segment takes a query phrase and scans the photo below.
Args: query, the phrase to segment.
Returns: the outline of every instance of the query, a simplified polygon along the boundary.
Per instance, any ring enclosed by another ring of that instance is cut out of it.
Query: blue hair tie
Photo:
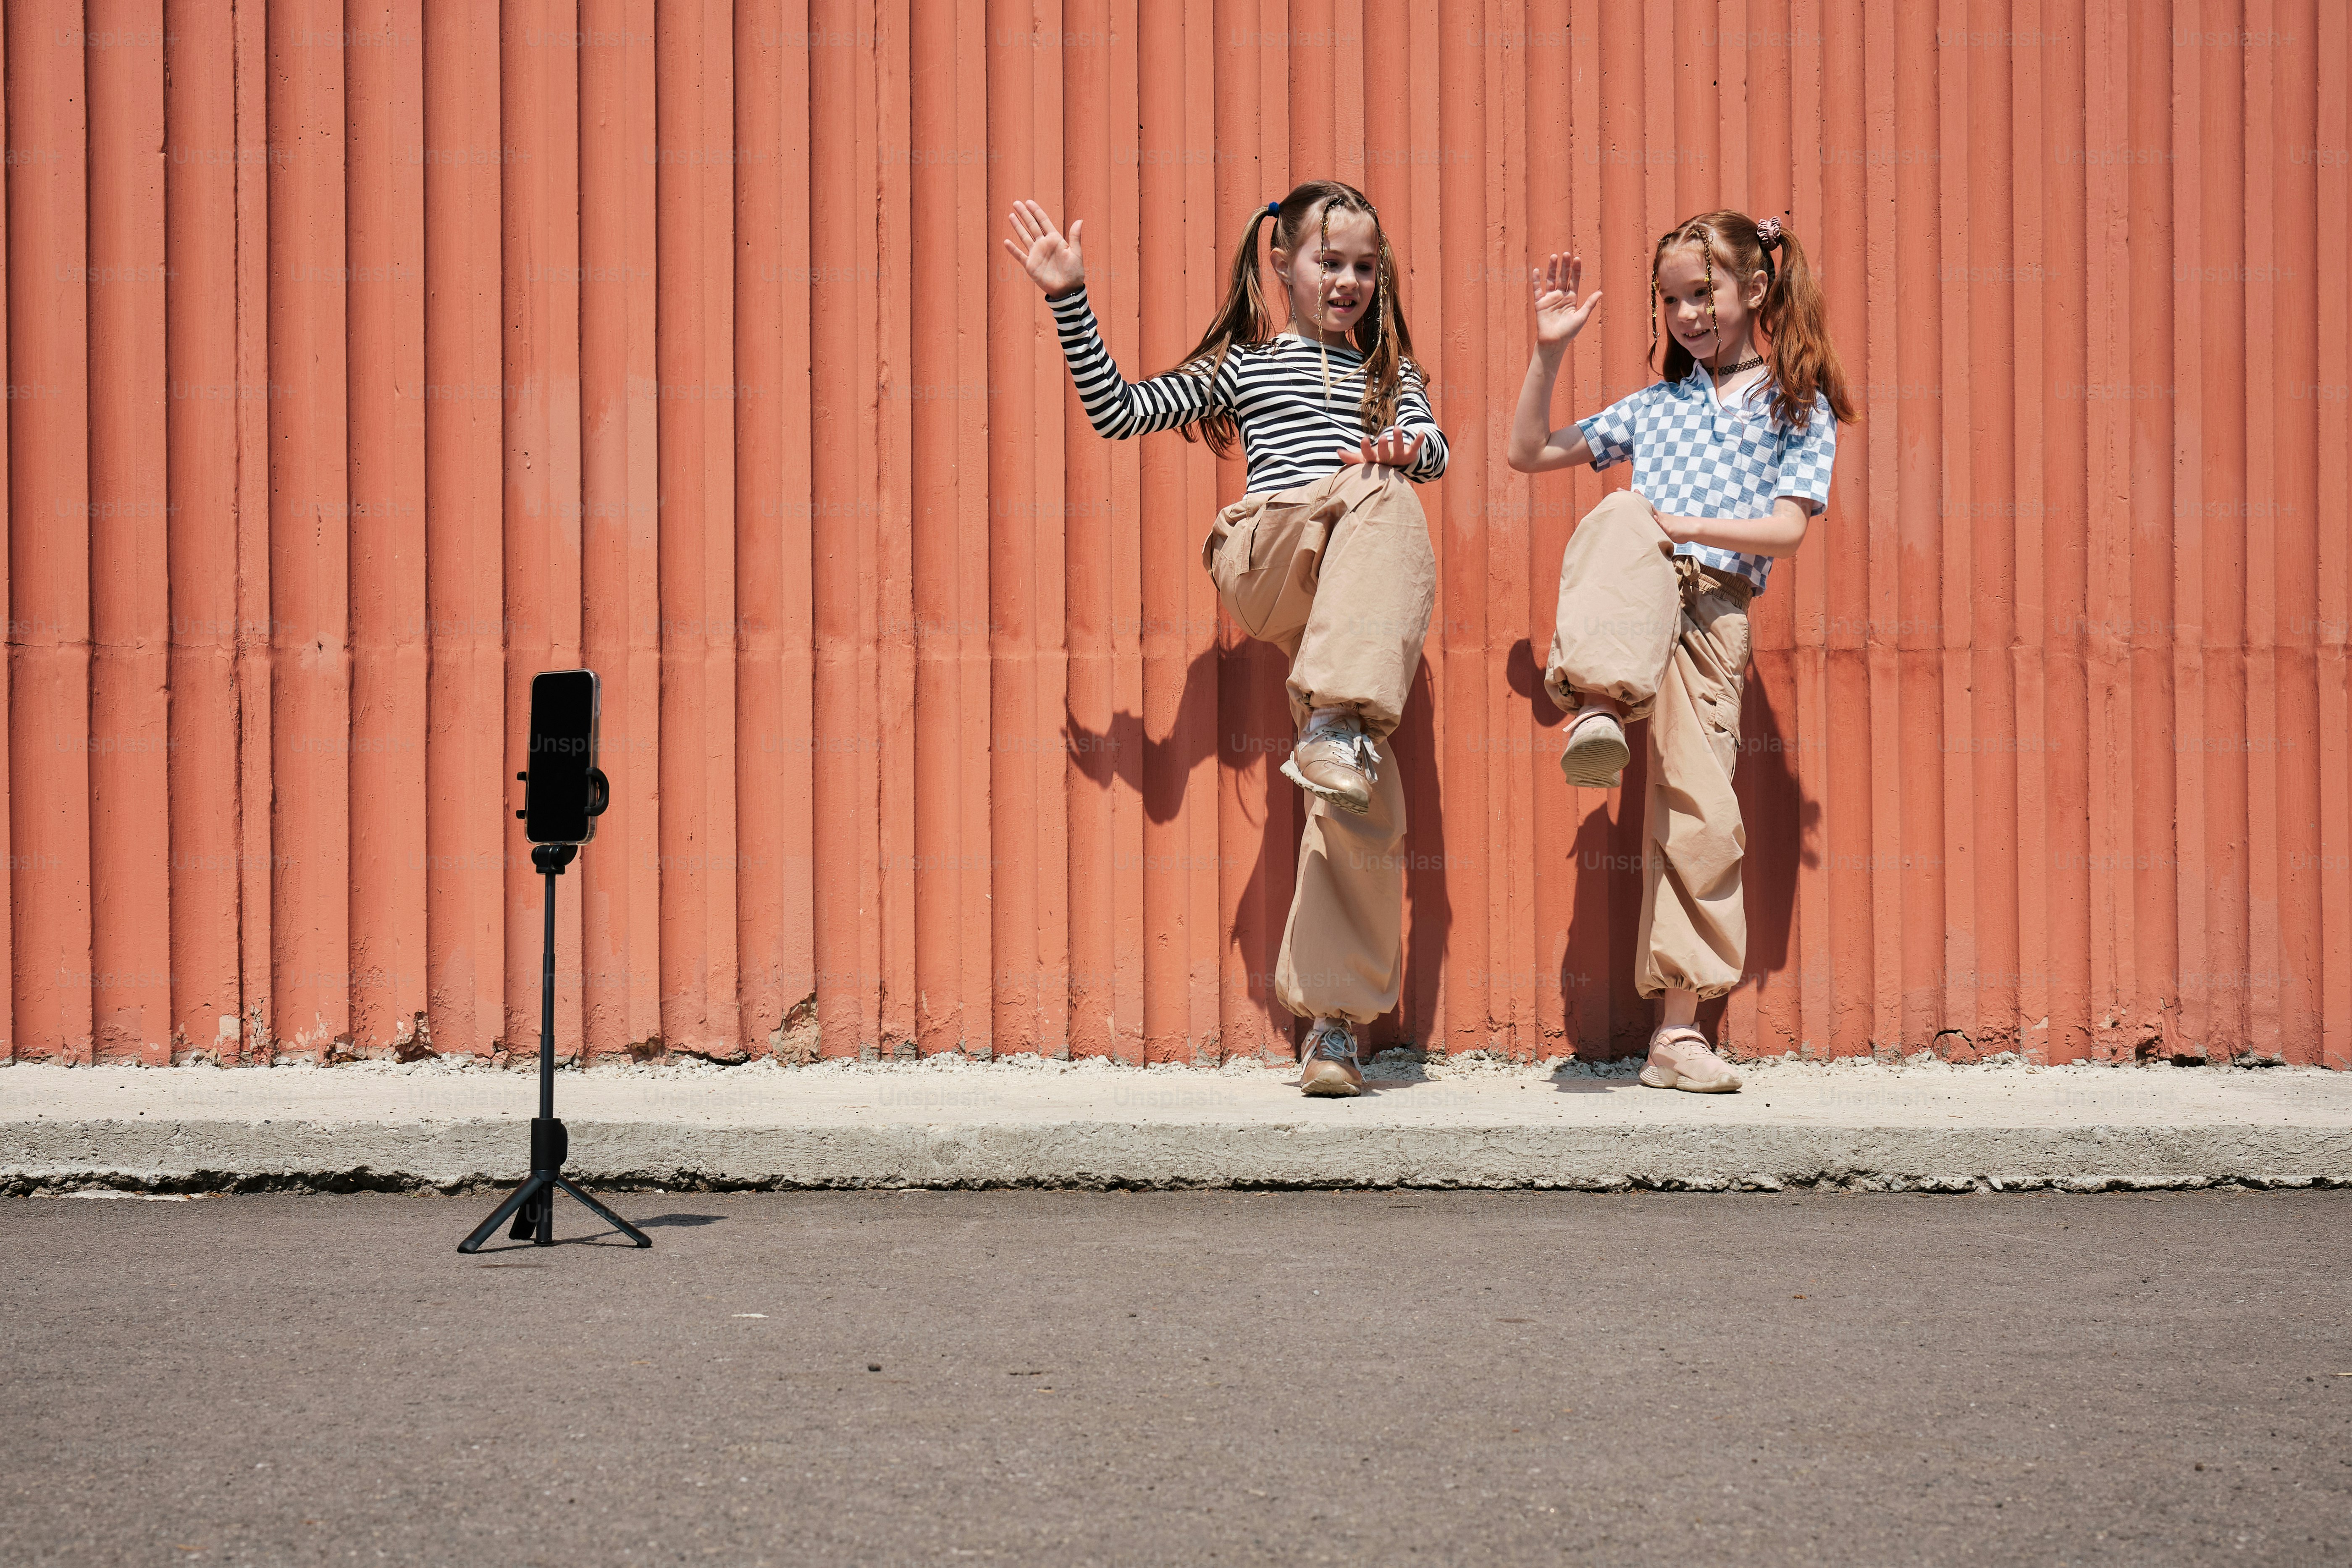
[[[1265,208],[1265,216],[1272,217],[1278,217],[1279,201],[1269,201]]]

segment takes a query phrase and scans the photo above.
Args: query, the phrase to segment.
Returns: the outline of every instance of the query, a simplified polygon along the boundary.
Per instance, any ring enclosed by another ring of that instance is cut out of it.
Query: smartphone
[[[599,704],[598,678],[593,670],[582,668],[540,672],[531,682],[529,754],[524,812],[527,837],[534,843],[584,844],[593,838],[595,816],[604,808],[604,778],[595,765]]]

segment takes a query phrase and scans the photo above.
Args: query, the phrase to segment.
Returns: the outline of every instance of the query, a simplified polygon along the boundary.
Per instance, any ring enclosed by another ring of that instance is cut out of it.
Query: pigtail
[[[1179,366],[1181,373],[1206,377],[1213,387],[1228,354],[1235,346],[1257,343],[1272,334],[1272,319],[1261,283],[1259,256],[1261,228],[1275,211],[1271,205],[1255,211],[1233,257],[1226,296],[1215,318],[1198,343]],[[1220,458],[1232,457],[1238,443],[1238,428],[1231,413],[1214,410],[1199,420],[1181,427],[1187,441],[1199,437]]]
[[[1677,368],[1675,364],[1675,356],[1681,346],[1669,339],[1665,364],[1662,367],[1658,362],[1661,312],[1659,309],[1657,277],[1658,264],[1654,258],[1649,279],[1650,309],[1650,346],[1644,362],[1666,381],[1677,381],[1688,374],[1691,358],[1686,352],[1682,353],[1682,364]]]
[[[1364,356],[1365,386],[1360,403],[1360,415],[1367,432],[1376,433],[1394,425],[1402,395],[1403,372],[1413,363],[1410,336],[1398,306],[1397,266],[1384,229],[1379,235],[1378,272],[1373,307],[1354,331],[1358,347]]]
[[[1859,413],[1827,329],[1825,300],[1800,242],[1784,229],[1778,237],[1778,266],[1759,316],[1776,386],[1774,412],[1785,423],[1801,429],[1809,421],[1817,394],[1826,398],[1832,417],[1843,423],[1856,422]]]

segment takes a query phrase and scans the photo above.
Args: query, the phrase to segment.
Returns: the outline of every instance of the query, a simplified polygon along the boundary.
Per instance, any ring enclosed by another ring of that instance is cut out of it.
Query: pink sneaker
[[[1647,1087],[1698,1092],[1737,1092],[1741,1087],[1741,1079],[1708,1047],[1705,1036],[1692,1026],[1659,1028],[1652,1037],[1647,1063],[1638,1075],[1641,1082]]]

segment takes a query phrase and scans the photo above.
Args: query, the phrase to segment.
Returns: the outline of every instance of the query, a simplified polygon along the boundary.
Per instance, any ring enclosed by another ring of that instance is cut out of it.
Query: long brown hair
[[[1832,416],[1841,423],[1855,423],[1859,415],[1826,326],[1825,307],[1819,284],[1796,237],[1781,227],[1769,248],[1755,219],[1737,211],[1722,210],[1694,216],[1660,237],[1654,252],[1651,278],[1651,357],[1655,360],[1659,336],[1657,273],[1670,249],[1693,243],[1703,247],[1712,313],[1713,263],[1719,258],[1732,271],[1745,298],[1748,280],[1759,271],[1768,275],[1767,291],[1757,313],[1773,383],[1772,412],[1785,424],[1802,429],[1809,423],[1817,394],[1826,397]],[[1688,375],[1695,359],[1680,342],[1668,335],[1661,374],[1670,382]]]
[[[1232,349],[1266,342],[1281,330],[1260,283],[1259,241],[1262,226],[1274,219],[1273,247],[1296,255],[1311,229],[1328,232],[1328,216],[1335,212],[1360,212],[1372,218],[1378,240],[1377,274],[1373,303],[1351,334],[1363,356],[1364,385],[1359,412],[1368,434],[1394,423],[1404,367],[1418,369],[1398,300],[1398,269],[1376,209],[1361,191],[1340,182],[1317,180],[1297,184],[1272,211],[1263,207],[1254,213],[1233,257],[1226,296],[1212,324],[1177,369],[1214,380]],[[1197,433],[1220,458],[1234,455],[1239,433],[1230,413],[1214,412],[1181,428],[1188,441]]]

